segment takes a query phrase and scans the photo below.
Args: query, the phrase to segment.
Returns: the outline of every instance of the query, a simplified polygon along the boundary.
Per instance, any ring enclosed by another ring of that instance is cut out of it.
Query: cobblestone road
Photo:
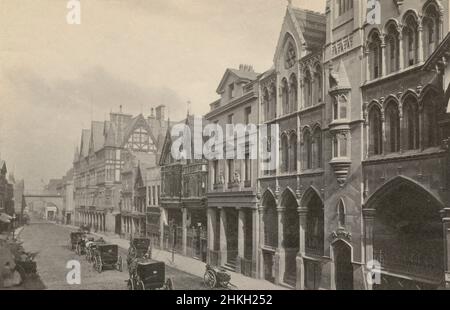
[[[88,263],[84,257],[80,257],[70,250],[68,244],[70,229],[49,223],[39,223],[37,222],[25,227],[21,234],[21,238],[24,242],[24,246],[27,251],[36,252],[40,252],[36,259],[41,280],[26,284],[25,288],[34,289],[73,290],[122,290],[126,289],[126,282],[128,275],[126,264],[126,251],[121,249],[120,254],[124,261],[124,272],[111,270],[107,270],[100,274],[92,268],[92,265]],[[166,266],[166,277],[173,277],[176,289],[199,290],[206,289],[203,284],[203,279]],[[66,267],[67,262],[71,260],[78,260],[81,264],[81,285],[68,285],[66,281],[66,275],[69,270]]]

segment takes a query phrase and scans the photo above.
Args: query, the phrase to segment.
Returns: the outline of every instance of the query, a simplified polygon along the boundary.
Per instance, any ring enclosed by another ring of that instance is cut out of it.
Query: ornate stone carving
[[[351,242],[352,236],[352,234],[344,229],[342,228],[332,232],[330,238],[332,242],[339,239],[341,240],[345,240]]]

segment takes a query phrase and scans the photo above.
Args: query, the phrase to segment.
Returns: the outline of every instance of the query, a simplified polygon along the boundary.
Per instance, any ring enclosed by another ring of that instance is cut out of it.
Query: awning
[[[0,222],[6,223],[10,223],[13,218],[13,217],[10,216],[4,213],[1,213],[0,216]]]

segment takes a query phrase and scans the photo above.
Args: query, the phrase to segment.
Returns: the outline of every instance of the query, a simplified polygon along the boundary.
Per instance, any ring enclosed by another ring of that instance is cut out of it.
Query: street
[[[127,289],[126,282],[128,275],[126,260],[127,251],[123,249],[118,250],[124,261],[124,271],[106,270],[100,274],[94,270],[91,264],[87,262],[84,256],[79,256],[70,250],[68,246],[69,235],[72,230],[68,228],[45,222],[34,222],[25,227],[20,236],[23,241],[23,245],[26,250],[32,252],[40,252],[36,258],[38,271],[40,278],[31,282],[23,285],[22,289],[77,290],[123,290]],[[174,281],[175,289],[198,290],[204,290],[203,279],[166,266],[166,277],[172,277]],[[69,285],[66,281],[66,275],[70,270],[66,268],[66,263],[71,260],[78,260],[81,265],[81,285]]]

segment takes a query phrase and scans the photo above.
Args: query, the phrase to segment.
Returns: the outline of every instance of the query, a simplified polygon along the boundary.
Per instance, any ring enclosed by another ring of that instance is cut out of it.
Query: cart
[[[108,244],[97,244],[93,257],[94,265],[94,269],[100,273],[106,268],[115,269],[121,272],[123,271],[123,262],[121,257],[118,252],[118,246],[114,244]]]
[[[155,290],[159,289],[166,290],[174,290],[174,284],[172,278],[165,279],[165,262],[159,262],[146,258],[142,258],[140,259],[135,259],[132,263],[129,269],[130,271],[130,278],[127,282],[128,290]]]

